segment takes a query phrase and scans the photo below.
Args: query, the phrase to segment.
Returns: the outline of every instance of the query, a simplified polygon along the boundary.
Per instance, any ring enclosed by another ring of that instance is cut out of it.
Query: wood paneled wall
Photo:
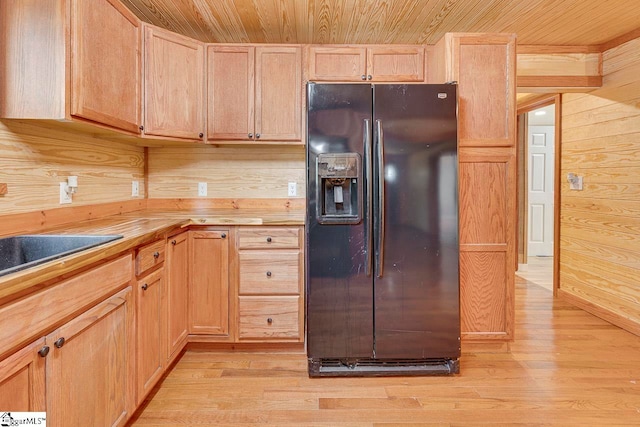
[[[287,182],[297,182],[297,200],[306,198],[305,185],[305,146],[230,146],[196,145],[175,146],[177,147],[149,147],[148,160],[149,198],[198,198],[198,182],[207,182],[208,198],[253,198],[258,199],[287,198]]]
[[[602,88],[587,94],[565,94],[562,101],[561,196],[560,260],[560,284],[559,295],[596,314],[640,335],[640,77],[640,38],[603,52],[603,65],[604,83]],[[583,177],[583,191],[570,190],[566,177],[571,171]]]
[[[39,122],[33,121],[0,120],[0,183],[7,183],[7,194],[0,196],[0,215],[18,214],[35,211],[41,211],[65,207],[74,207],[134,200],[131,196],[131,180],[140,181],[140,199],[144,197],[144,148],[129,144],[124,144],[107,141],[85,134],[75,133]],[[65,181],[69,175],[78,176],[78,188],[71,205],[59,205],[59,183]]]

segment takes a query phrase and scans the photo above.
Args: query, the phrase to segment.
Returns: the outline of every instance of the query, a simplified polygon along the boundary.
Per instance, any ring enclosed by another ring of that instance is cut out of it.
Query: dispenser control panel
[[[361,159],[359,153],[326,153],[318,155],[317,162],[317,218],[319,223],[350,224],[359,223],[362,218],[362,176]]]

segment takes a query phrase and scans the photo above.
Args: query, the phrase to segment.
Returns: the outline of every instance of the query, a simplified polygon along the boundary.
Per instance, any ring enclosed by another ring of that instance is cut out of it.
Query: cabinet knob
[[[260,133],[256,133],[256,137],[258,140],[261,136],[261,134]]]
[[[140,125],[139,128],[140,131],[143,131],[144,130],[144,126],[142,125]]]
[[[57,348],[61,348],[65,343],[65,339],[66,338],[62,337],[60,338],[54,342],[54,346]]]
[[[204,137],[204,133],[199,133],[199,137],[202,138]]]
[[[41,357],[46,357],[48,354],[50,350],[50,347],[48,346],[44,346],[38,351],[38,355]]]
[[[225,239],[227,235],[225,234],[227,233],[222,233],[221,236],[222,239]]]
[[[372,76],[370,75],[368,75],[367,78],[368,80],[372,80]]]
[[[271,277],[272,275],[271,271],[267,271],[266,274],[267,277]]]
[[[271,318],[267,318],[267,322],[268,324],[272,324],[273,323],[273,319]]]
[[[253,138],[253,133],[249,133],[248,136],[249,138]]]
[[[153,255],[154,258],[157,259],[159,258],[160,254],[159,252],[154,252]]]
[[[266,240],[269,244],[270,243],[272,242],[272,238],[271,237],[267,237]]]
[[[175,246],[177,243],[177,242],[175,239],[171,241],[171,244]]]
[[[142,290],[147,290],[148,288],[148,284],[146,283],[141,286]]]
[[[362,75],[361,76],[361,80],[366,80],[366,76],[364,74]]]

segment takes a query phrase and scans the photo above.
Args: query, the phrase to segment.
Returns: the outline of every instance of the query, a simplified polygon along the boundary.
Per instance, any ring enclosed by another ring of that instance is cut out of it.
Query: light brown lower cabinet
[[[76,317],[51,333],[14,353],[0,362],[0,407],[3,411],[22,412],[29,411],[46,412],[48,426],[122,426],[134,410],[132,373],[133,369],[133,308],[130,288],[126,288]]]
[[[45,337],[46,343],[50,350],[46,363],[47,426],[116,426],[123,425],[134,409],[133,357],[134,353],[132,293],[129,287],[93,307]]]
[[[304,313],[302,285],[303,263],[302,227],[239,227],[237,233],[238,275],[238,340],[254,342],[304,342]]]
[[[48,426],[122,426],[135,410],[135,324],[134,307],[131,288],[132,264],[131,254],[126,254],[22,298],[0,307],[0,337],[5,345],[0,354],[4,354],[0,360],[0,411],[46,411]],[[14,345],[18,348],[3,353]]]
[[[205,229],[189,231],[190,268],[189,273],[189,328],[190,334],[220,337],[224,340],[228,339],[230,333],[229,316],[230,312],[229,307],[229,229]]]
[[[171,363],[180,353],[188,338],[188,269],[189,265],[188,238],[188,231],[167,238],[167,247],[166,252],[167,258],[165,270],[167,329],[167,364]]]
[[[16,352],[0,362],[0,407],[0,411],[29,412],[40,412],[45,411],[45,358],[39,353],[45,346],[45,338],[40,339]]]
[[[146,395],[154,386],[162,376],[166,364],[164,327],[166,319],[163,308],[164,294],[164,269],[160,268],[138,280],[136,288],[137,296],[136,311],[137,326],[136,330],[137,388],[137,403],[140,404]]]

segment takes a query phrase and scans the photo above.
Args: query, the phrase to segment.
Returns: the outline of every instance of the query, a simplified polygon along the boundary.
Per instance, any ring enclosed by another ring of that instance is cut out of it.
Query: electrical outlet
[[[136,180],[132,181],[132,197],[139,197],[139,181],[134,181]]]
[[[208,192],[207,183],[205,182],[199,182],[198,185],[198,196],[201,197],[206,197]]]
[[[59,196],[60,200],[59,203],[62,204],[71,204],[72,202],[72,195],[67,191],[68,189],[68,184],[65,182],[60,182],[60,191]]]
[[[295,182],[288,182],[288,195],[289,197],[293,197],[297,196],[297,183]]]

